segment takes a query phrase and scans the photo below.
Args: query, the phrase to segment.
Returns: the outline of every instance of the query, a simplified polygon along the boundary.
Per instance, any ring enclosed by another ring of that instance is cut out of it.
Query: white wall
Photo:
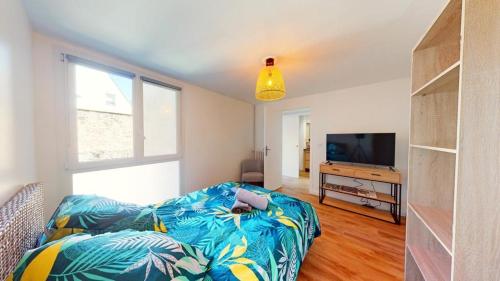
[[[311,179],[310,193],[318,195],[319,176],[319,163],[326,161],[326,152],[325,148],[326,134],[333,133],[378,132],[396,132],[397,136],[396,143],[396,167],[403,173],[403,206],[402,213],[406,214],[406,197],[409,132],[409,101],[410,84],[409,79],[405,78],[351,88],[279,101],[257,105],[256,112],[273,111],[287,111],[304,108],[310,108],[311,136]],[[377,191],[390,192],[389,187],[384,185],[376,184]],[[263,127],[256,123],[256,135],[262,135]]]
[[[31,29],[26,15],[20,1],[16,0],[1,0],[0,5],[0,134],[0,205],[6,201],[24,184],[36,180],[34,153],[33,132],[33,94],[31,48]]]
[[[254,105],[221,95],[157,73],[131,65],[112,57],[78,46],[37,33],[33,34],[33,45],[35,88],[35,98],[37,163],[41,180],[46,183],[47,214],[51,214],[63,196],[71,194],[71,175],[64,169],[64,146],[62,141],[65,128],[63,104],[64,95],[60,96],[64,91],[57,54],[62,49],[95,59],[102,62],[141,72],[153,78],[171,83],[183,88],[182,95],[182,111],[183,157],[181,161],[181,188],[183,192],[189,192],[215,183],[239,179],[240,161],[249,156],[254,144]]]
[[[265,147],[265,132],[264,128],[265,122],[265,115],[264,106],[255,106],[254,111],[255,116],[254,129],[254,136],[255,150],[260,151],[264,151]]]
[[[192,191],[218,182],[240,179],[240,162],[249,156],[254,144],[254,126],[253,122],[254,114],[253,105],[203,89],[183,84],[183,103],[182,110],[184,141],[184,185],[186,191]]]

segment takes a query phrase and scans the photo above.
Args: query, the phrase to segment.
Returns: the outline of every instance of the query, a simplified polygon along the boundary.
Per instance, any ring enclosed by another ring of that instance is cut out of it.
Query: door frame
[[[283,143],[282,136],[283,114],[297,114],[304,113],[304,115],[312,115],[312,109],[309,107],[300,107],[292,109],[288,109],[284,110],[278,109],[273,106],[264,106],[264,152],[267,147],[271,149],[269,153],[265,153],[264,160],[264,186],[269,189],[276,190],[282,187],[282,145]],[[312,180],[310,177],[310,187]],[[312,148],[311,153],[312,155]]]

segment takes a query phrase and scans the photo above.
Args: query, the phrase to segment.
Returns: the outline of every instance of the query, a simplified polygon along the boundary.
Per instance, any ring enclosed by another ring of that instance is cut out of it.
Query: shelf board
[[[447,263],[447,261],[435,255],[430,251],[424,248],[411,245],[408,245],[408,249],[421,273],[425,280],[451,280],[451,264]]]
[[[410,147],[415,148],[430,150],[435,151],[444,152],[449,153],[456,154],[457,150],[455,149],[444,148],[431,146],[416,145],[410,144]]]
[[[456,79],[457,85],[459,81],[460,68],[461,62],[457,61],[449,67],[443,71],[427,83],[417,90],[410,95],[413,96],[427,94],[432,91]]]
[[[450,211],[448,212],[444,210],[435,208],[427,207],[420,205],[409,203],[408,205],[413,211],[420,220],[429,230],[435,237],[449,254],[452,255],[452,249],[451,251],[452,241],[452,212]]]
[[[430,27],[413,50],[412,65],[412,80],[411,91],[417,91],[441,74],[445,70],[460,60],[461,46],[461,12],[462,0],[450,0],[440,15]]]
[[[449,0],[447,4],[443,7],[439,15],[432,23],[421,37],[420,39],[412,51],[414,52],[420,49],[430,47],[428,46],[433,45],[433,41],[437,38],[449,31],[450,24],[457,20],[457,16],[461,21],[461,11],[462,1]]]
[[[334,192],[338,193],[345,194],[357,197],[364,198],[371,200],[379,201],[385,203],[396,204],[396,202],[394,198],[389,194],[384,193],[376,192],[378,198],[374,198],[367,196],[356,194],[341,190],[336,190],[329,187],[325,185],[323,185],[323,189]]]
[[[325,197],[323,203],[327,205],[341,209],[347,210],[355,213],[375,218],[393,223],[396,223],[390,212],[388,211],[377,209],[367,207],[357,204],[338,199],[335,198]]]

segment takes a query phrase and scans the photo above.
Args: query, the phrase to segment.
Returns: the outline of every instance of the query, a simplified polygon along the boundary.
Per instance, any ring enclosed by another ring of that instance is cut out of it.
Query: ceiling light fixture
[[[256,85],[256,89],[255,96],[257,100],[264,101],[273,101],[281,99],[285,97],[286,93],[285,84],[282,75],[280,71],[275,65],[275,59],[271,57],[265,59],[266,65],[260,72]]]

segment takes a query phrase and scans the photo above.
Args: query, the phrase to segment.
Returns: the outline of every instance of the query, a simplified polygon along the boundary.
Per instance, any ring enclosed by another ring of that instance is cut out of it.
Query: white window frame
[[[75,172],[84,172],[135,166],[175,161],[181,162],[183,150],[181,120],[182,88],[171,84],[165,81],[160,77],[146,73],[121,65],[117,65],[105,59],[100,59],[69,52],[61,51],[59,59],[63,65],[64,95],[65,99],[64,103],[66,119],[66,142],[65,168],[70,171]],[[112,159],[108,159],[96,161],[78,162],[77,118],[76,97],[74,81],[75,76],[69,62],[66,56],[70,54],[79,58],[115,69],[120,70],[136,74],[132,79],[132,105],[133,127],[133,156],[130,158]],[[156,81],[161,86],[176,90],[177,96],[176,121],[177,139],[176,154],[148,156],[144,156],[144,139],[143,98],[143,77],[148,79],[147,83],[154,84],[150,81]]]

